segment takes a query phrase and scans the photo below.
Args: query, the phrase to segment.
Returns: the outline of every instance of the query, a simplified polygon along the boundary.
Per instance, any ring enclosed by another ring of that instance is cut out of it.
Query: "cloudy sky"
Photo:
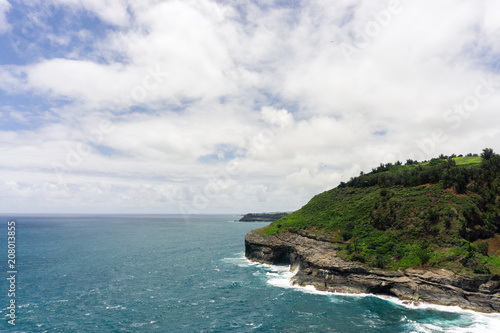
[[[500,2],[493,0],[411,1],[287,0],[0,0],[0,212],[11,213],[236,213],[297,210],[314,195],[336,186],[340,182],[385,162],[428,159],[441,154],[478,152],[489,146],[500,152]]]

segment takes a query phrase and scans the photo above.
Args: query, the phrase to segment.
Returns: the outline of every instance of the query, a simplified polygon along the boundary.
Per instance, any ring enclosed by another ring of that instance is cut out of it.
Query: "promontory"
[[[249,232],[245,239],[246,256],[251,260],[265,263],[290,265],[295,274],[291,282],[301,285],[312,285],[321,290],[355,293],[371,293],[395,296],[417,305],[421,302],[449,305],[486,312],[500,312],[500,156],[487,147],[480,156],[476,154],[443,156],[424,162],[411,161],[381,164],[370,172],[341,183],[335,188],[315,196],[302,208],[272,223],[266,227]]]
[[[240,222],[272,222],[281,218],[289,214],[285,212],[280,212],[278,213],[250,213],[243,216],[239,221]]]

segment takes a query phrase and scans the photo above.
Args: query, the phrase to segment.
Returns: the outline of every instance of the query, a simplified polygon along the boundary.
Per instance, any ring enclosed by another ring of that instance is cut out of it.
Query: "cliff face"
[[[400,298],[414,301],[421,300],[426,302],[444,305],[453,305],[475,310],[490,312],[500,312],[500,276],[491,277],[485,276],[475,277],[456,274],[450,271],[440,269],[432,270],[410,269],[403,271],[388,271],[368,268],[358,264],[345,261],[338,257],[332,243],[320,237],[304,233],[282,233],[266,237],[252,230],[246,235],[245,242],[246,257],[255,261],[271,264],[290,264],[293,271],[298,267],[298,271],[292,279],[294,284],[303,285],[312,285],[321,290],[356,293],[372,293],[392,295]]]

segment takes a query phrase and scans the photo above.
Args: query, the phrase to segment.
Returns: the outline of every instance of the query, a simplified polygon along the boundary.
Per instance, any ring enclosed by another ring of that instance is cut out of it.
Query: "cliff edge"
[[[390,295],[413,302],[422,301],[435,304],[459,306],[465,309],[487,312],[500,312],[500,276],[474,276],[457,274],[445,269],[424,269],[410,268],[398,271],[369,268],[354,262],[348,262],[338,257],[335,248],[336,244],[325,238],[305,231],[291,232],[282,232],[270,235],[264,235],[258,231],[250,231],[245,238],[245,254],[248,259],[259,262],[271,264],[290,264],[292,270],[298,269],[292,280],[293,284],[303,285],[312,285],[319,290],[354,293],[369,293]]]

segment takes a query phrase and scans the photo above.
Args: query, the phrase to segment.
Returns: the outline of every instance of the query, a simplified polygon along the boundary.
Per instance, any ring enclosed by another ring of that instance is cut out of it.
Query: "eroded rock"
[[[469,276],[456,274],[450,271],[441,269],[428,270],[411,268],[404,271],[389,271],[369,268],[352,262],[347,262],[338,257],[334,245],[325,238],[317,237],[312,237],[306,233],[282,233],[278,235],[265,236],[252,230],[245,236],[245,247],[246,257],[255,261],[271,264],[290,264],[293,270],[298,269],[291,281],[299,285],[312,285],[321,290],[356,293],[371,293],[391,295],[414,302],[421,301],[444,305],[453,305],[485,312],[500,312],[500,276]]]

